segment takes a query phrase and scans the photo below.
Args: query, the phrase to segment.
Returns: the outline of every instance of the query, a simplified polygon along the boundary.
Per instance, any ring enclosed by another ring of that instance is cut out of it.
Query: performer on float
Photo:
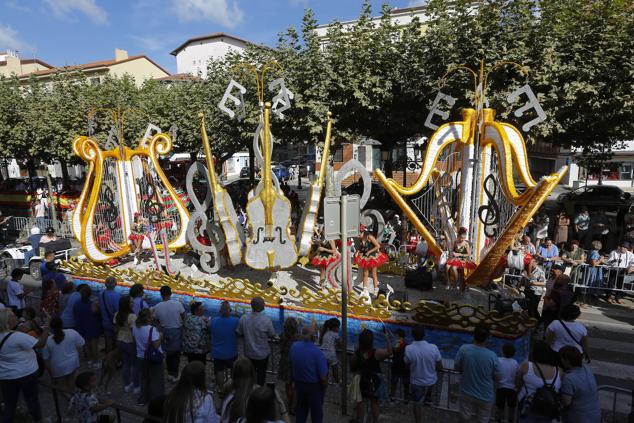
[[[473,270],[476,266],[474,262],[471,259],[471,247],[469,242],[467,239],[467,232],[466,228],[462,227],[458,231],[457,238],[450,253],[450,255],[446,263],[447,273],[448,288],[455,288],[459,285],[461,291],[464,291],[466,287],[465,283],[465,269]]]
[[[368,292],[368,280],[370,272],[372,272],[373,286],[372,294],[374,295],[378,294],[378,276],[377,271],[379,267],[389,260],[384,252],[380,251],[380,245],[369,229],[362,225],[360,227],[361,234],[358,252],[355,253],[354,261],[362,270],[363,279],[362,280],[364,291]]]
[[[317,245],[318,245],[315,256],[311,260],[312,265],[320,269],[320,289],[324,289],[326,285],[326,269],[329,265],[337,260],[339,256],[339,254],[334,240],[328,241],[324,239],[323,226],[321,226],[316,228],[315,233],[315,240]]]
[[[132,244],[132,248],[131,253],[134,258],[134,265],[138,264],[143,250],[143,244],[145,228],[144,218],[137,212],[135,212],[133,224],[131,228],[131,233],[128,238]]]

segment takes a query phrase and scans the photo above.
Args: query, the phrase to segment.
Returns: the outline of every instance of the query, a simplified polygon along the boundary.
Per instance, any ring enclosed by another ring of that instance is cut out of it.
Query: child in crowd
[[[508,406],[508,422],[514,422],[515,408],[517,404],[517,393],[515,389],[515,378],[519,365],[517,361],[513,358],[516,352],[514,345],[506,342],[502,347],[502,356],[499,360],[499,365],[497,374],[498,384],[496,395],[496,402],[497,412],[496,421],[500,422],[504,420],[504,416],[505,406]]]
[[[333,379],[336,384],[340,384],[338,368],[338,360],[336,350],[340,343],[339,336],[340,321],[336,318],[331,318],[324,323],[320,335],[320,347],[326,357],[329,367],[332,371]]]
[[[393,357],[391,367],[390,401],[395,401],[399,381],[401,382],[403,389],[403,395],[406,402],[408,401],[409,393],[409,368],[404,361],[405,349],[407,345],[405,337],[405,333],[403,329],[399,328],[395,330],[396,339],[393,348]]]
[[[71,418],[73,422],[82,423],[89,423],[106,421],[110,420],[108,416],[100,416],[99,413],[114,404],[112,400],[107,400],[100,402],[94,392],[97,385],[97,376],[91,372],[85,372],[79,374],[75,380],[75,384],[78,390],[71,398],[68,411],[67,416]]]

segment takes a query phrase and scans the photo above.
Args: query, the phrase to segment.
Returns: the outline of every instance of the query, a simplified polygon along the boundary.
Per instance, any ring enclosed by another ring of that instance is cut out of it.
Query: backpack
[[[363,398],[379,398],[379,389],[381,382],[379,374],[368,365],[361,365],[362,359],[361,353],[358,353],[357,361],[359,364],[359,368],[360,382],[359,382],[361,394]],[[368,359],[374,359],[374,350],[369,353]]]
[[[554,384],[558,376],[558,368],[555,366],[555,375],[551,384],[547,383],[539,366],[536,362],[533,367],[537,368],[539,374],[544,384],[542,387],[538,388],[532,396],[530,410],[534,413],[549,418],[558,420],[560,416],[560,409],[561,407],[558,393],[555,391]]]

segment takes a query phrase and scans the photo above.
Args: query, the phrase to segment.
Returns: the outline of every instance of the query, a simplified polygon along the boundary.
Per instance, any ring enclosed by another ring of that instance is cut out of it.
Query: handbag
[[[164,356],[163,352],[158,349],[159,348],[154,347],[152,340],[152,334],[155,327],[151,327],[149,332],[146,350],[144,355],[144,359],[151,363],[158,364],[162,363]]]

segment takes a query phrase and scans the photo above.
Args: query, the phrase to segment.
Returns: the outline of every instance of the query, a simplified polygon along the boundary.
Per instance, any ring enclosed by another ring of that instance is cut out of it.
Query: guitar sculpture
[[[205,127],[204,114],[200,112],[199,116],[201,121],[201,132],[211,188],[213,196],[213,205],[215,210],[219,217],[219,222],[225,236],[226,245],[230,262],[234,266],[240,264],[242,260],[242,246],[244,242],[244,232],[236,227],[238,220],[232,200],[228,193],[218,182],[214,166],[211,149]]]
[[[288,268],[294,265],[297,259],[297,251],[294,237],[290,231],[290,225],[291,205],[287,198],[279,191],[273,188],[271,162],[271,143],[269,123],[271,104],[266,102],[264,113],[264,131],[262,142],[262,148],[264,163],[262,170],[262,178],[253,198],[249,200],[246,207],[247,211],[250,235],[246,243],[245,261],[248,266],[254,269]]]
[[[322,189],[324,182],[329,155],[329,151],[331,138],[332,116],[331,112],[327,113],[327,121],[326,136],[322,153],[320,170],[319,175],[311,185],[307,200],[308,208],[305,209],[301,226],[298,232],[300,238],[298,247],[299,255],[306,256],[309,254],[312,243],[313,233],[319,211]]]

